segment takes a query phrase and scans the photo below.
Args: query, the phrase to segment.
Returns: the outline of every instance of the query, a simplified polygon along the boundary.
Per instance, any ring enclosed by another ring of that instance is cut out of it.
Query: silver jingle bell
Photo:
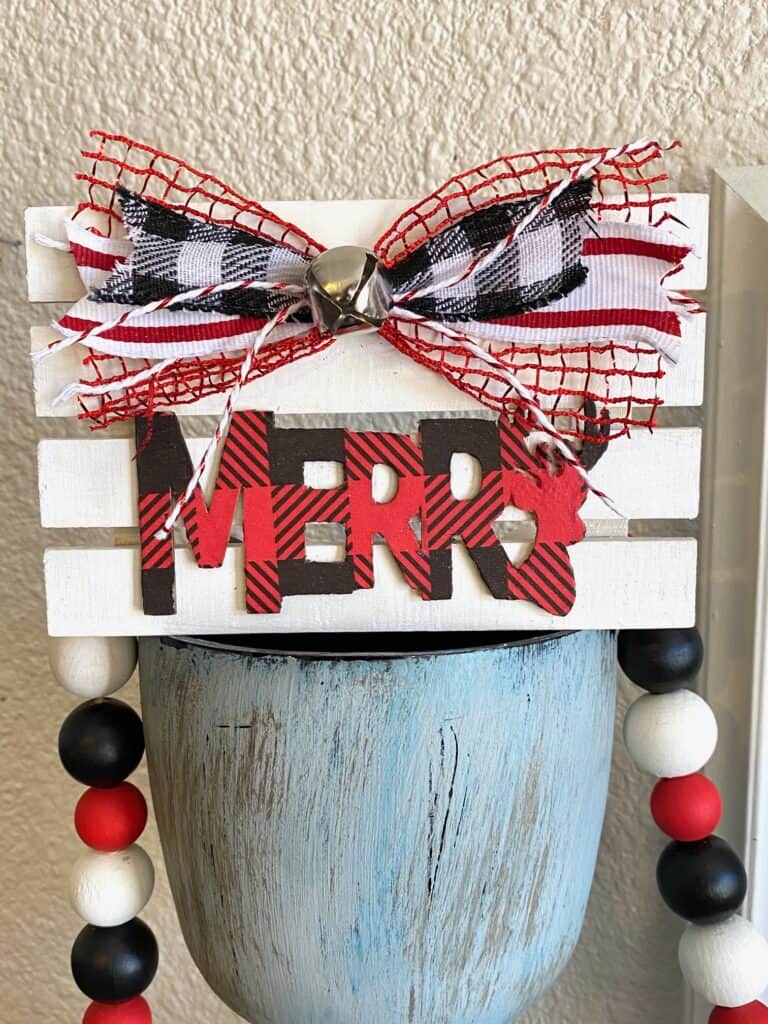
[[[327,250],[314,258],[307,269],[305,281],[314,322],[321,332],[335,334],[381,326],[387,317],[390,304],[390,292],[374,253],[357,246],[340,246]]]

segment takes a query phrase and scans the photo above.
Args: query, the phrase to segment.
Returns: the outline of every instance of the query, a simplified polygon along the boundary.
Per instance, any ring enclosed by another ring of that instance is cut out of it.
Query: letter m
[[[243,492],[243,534],[245,557],[246,608],[249,612],[264,613],[280,611],[281,601],[278,579],[271,502],[268,439],[271,416],[265,412],[235,412],[222,450],[210,504],[206,503],[201,487],[197,488],[180,514],[193,557],[200,568],[217,568],[224,562],[238,499]],[[193,473],[192,459],[175,414],[156,414],[150,418],[136,418],[138,497],[141,561],[141,590],[145,615],[171,615],[176,612],[174,543],[172,535],[165,538],[157,536],[177,500],[183,493]]]

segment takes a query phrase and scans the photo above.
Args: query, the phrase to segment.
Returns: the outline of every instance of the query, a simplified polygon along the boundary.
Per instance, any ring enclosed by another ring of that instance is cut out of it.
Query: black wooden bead
[[[663,899],[675,913],[687,920],[699,923],[712,923],[730,916],[742,905],[747,892],[747,876],[740,858],[726,842],[718,836],[713,835],[700,841],[688,843],[673,841],[663,851],[657,864],[657,883]]]
[[[137,917],[126,923],[115,927],[99,927],[87,924],[77,936],[71,952],[71,969],[76,984],[87,997],[96,1002],[112,1003],[130,1000],[144,992],[153,980],[158,964],[158,946],[152,930]]]
[[[117,785],[133,772],[141,760],[144,750],[143,728],[141,720],[134,710],[121,701],[108,698],[88,701],[80,705],[65,719],[59,734],[59,752],[62,763],[69,774],[84,785],[102,788],[109,788]]]
[[[698,673],[703,659],[703,645],[696,627],[687,629],[666,629],[622,630],[618,636],[618,658],[620,666],[629,679],[637,685],[653,693],[663,693],[686,687]]]

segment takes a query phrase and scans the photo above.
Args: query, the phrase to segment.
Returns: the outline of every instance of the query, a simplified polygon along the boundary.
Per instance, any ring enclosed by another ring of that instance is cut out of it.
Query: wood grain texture
[[[38,449],[41,519],[43,527],[137,527],[137,484],[134,458],[135,446],[131,438],[102,440],[43,440]],[[610,496],[627,519],[669,518],[695,518],[698,510],[701,433],[696,427],[643,432],[611,442],[591,474],[595,485]],[[593,494],[589,494],[581,513],[582,519],[615,521],[619,517]],[[192,460],[196,465],[208,442],[204,437],[187,441]],[[340,479],[316,479],[311,486],[339,486],[344,480]],[[203,488],[209,486],[217,468],[214,459],[203,478]]]
[[[48,549],[44,558],[50,636],[137,636],[182,634],[251,633],[256,629],[281,633],[343,630],[348,632],[477,629],[493,630],[582,628],[589,629],[644,628],[694,625],[697,542],[692,538],[665,539],[639,538],[622,540],[586,540],[570,548],[577,584],[576,602],[568,616],[558,618],[525,601],[494,600],[462,544],[453,543],[454,597],[443,601],[423,601],[407,585],[385,545],[373,546],[375,587],[342,595],[286,597],[281,613],[256,616],[246,612],[241,546],[229,546],[221,568],[199,570],[189,549],[176,550],[177,613],[169,616],[145,616],[140,603],[138,550],[130,547],[106,549]],[[325,543],[307,546],[308,557],[317,561],[342,559],[344,546]],[[524,542],[506,542],[502,545],[510,560],[522,559],[530,547]]]
[[[154,638],[140,641],[142,704],[153,799],[170,880],[185,939],[204,977],[226,1003],[253,1024],[506,1024],[553,981],[569,957],[580,929],[592,876],[605,806],[611,746],[615,682],[614,641],[610,633],[584,632],[535,644],[446,655],[345,661],[234,653]]]

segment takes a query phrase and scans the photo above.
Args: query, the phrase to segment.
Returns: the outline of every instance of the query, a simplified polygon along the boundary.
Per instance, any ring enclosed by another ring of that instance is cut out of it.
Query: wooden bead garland
[[[147,803],[138,789],[124,779],[136,768],[144,753],[142,720],[126,703],[105,696],[124,684],[135,670],[137,645],[134,638],[64,638],[51,641],[50,658],[55,677],[68,691],[93,698],[78,706],[64,721],[58,738],[61,762],[72,777],[90,787],[79,799],[75,813],[75,830],[89,849],[74,864],[70,879],[70,898],[75,909],[87,923],[76,938],[71,955],[72,974],[78,987],[93,1001],[83,1016],[83,1024],[151,1024],[153,1014],[141,995],[153,979],[158,963],[157,943],[151,930],[137,916],[148,902],[154,886],[154,868],[146,852],[135,843],[147,823]]]
[[[137,661],[137,645],[134,637],[62,637],[49,639],[49,660],[54,677],[63,688],[76,695],[85,698],[105,697],[121,688],[132,677]]]
[[[79,934],[72,948],[71,961],[72,974],[80,990],[92,1000],[105,1003],[126,1001],[142,994],[154,978],[158,963],[157,941],[148,926],[138,919],[133,919],[120,926],[102,928],[87,924]]]
[[[645,694],[630,706],[624,721],[624,740],[631,758],[642,771],[664,778],[684,776],[696,772],[708,762],[716,746],[718,733],[716,719],[709,705],[696,694],[686,689],[681,689],[674,692],[659,694]]]
[[[722,804],[716,786],[697,772],[711,757],[717,742],[717,724],[707,703],[687,689],[702,662],[703,649],[696,630],[634,630],[620,633],[618,646],[620,666],[631,680],[649,691],[630,706],[624,721],[624,734],[628,752],[639,769],[660,777],[651,797],[651,812],[659,828],[673,838],[660,856],[656,877],[663,900],[677,913],[691,921],[679,942],[680,968],[691,987],[715,1005],[708,1024],[768,1024],[768,1008],[756,1000],[768,984],[768,943],[747,920],[735,913],[746,896],[747,876],[740,858],[722,838],[711,834],[721,818]]]
[[[693,842],[705,838],[715,831],[720,821],[722,813],[722,801],[717,787],[707,778],[698,772],[690,775],[673,778],[661,779],[654,788],[650,803],[652,815],[657,826],[670,837],[681,842]]]
[[[679,916],[696,923],[715,922],[731,915],[740,908],[746,896],[747,884],[746,872],[739,857],[724,840],[717,836],[712,835],[695,842],[672,841],[660,855],[657,870],[658,888],[665,902]]]
[[[91,850],[81,855],[73,866],[70,881],[70,897],[73,907],[86,923],[102,927],[111,927],[126,923],[141,912],[151,897],[154,886],[154,870],[150,858],[142,848],[134,844],[123,850],[106,853]]]
[[[748,1004],[733,1008],[721,1007],[715,1007],[709,1019],[709,1024],[768,1024],[768,1008],[762,1003],[755,1001]]]
[[[679,956],[682,971],[690,986],[712,1003],[725,1007],[737,1007],[757,999],[768,985],[768,943],[747,920],[735,914],[724,922],[707,925],[689,924],[680,941]]]
[[[86,785],[107,788],[118,785],[136,769],[144,753],[143,731],[140,718],[130,706],[111,697],[88,701],[80,705],[65,719],[59,734],[59,756],[66,770],[78,781]]]
[[[75,809],[75,827],[79,837],[88,847],[103,852],[111,852],[124,849],[136,841],[142,833],[147,821],[147,803],[141,792],[129,782],[123,782],[109,789],[89,788],[81,797]]]
[[[129,1001],[113,1004],[93,1003],[89,1006],[83,1018],[82,1024],[152,1024],[152,1015],[150,1009],[143,997],[139,996]]]
[[[697,675],[703,660],[703,645],[697,628],[660,630],[654,629],[621,631],[618,638],[618,660],[623,671],[635,684],[653,693],[671,692],[685,685]]]

